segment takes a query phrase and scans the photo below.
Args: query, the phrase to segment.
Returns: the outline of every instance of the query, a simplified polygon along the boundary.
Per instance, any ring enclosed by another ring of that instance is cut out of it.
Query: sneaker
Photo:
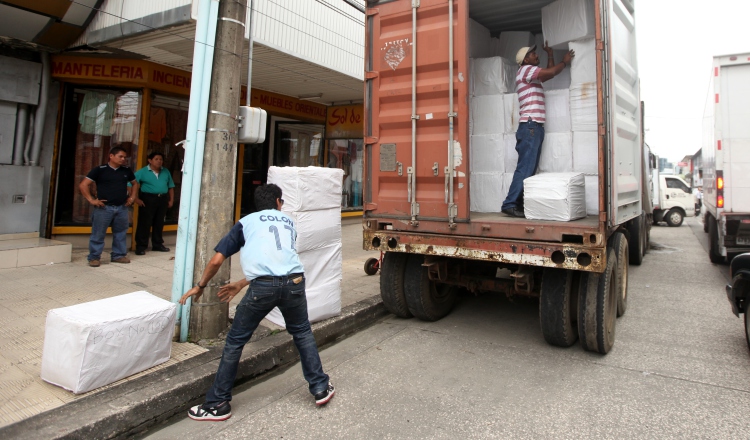
[[[197,405],[191,408],[188,412],[189,418],[199,421],[223,421],[229,419],[231,416],[231,408],[229,402],[225,401],[213,407],[205,407],[205,405]]]
[[[110,260],[114,263],[119,263],[126,264],[130,263],[130,259],[126,256],[115,259]]]
[[[317,405],[324,405],[330,401],[334,397],[335,393],[335,389],[332,383],[329,382],[327,388],[323,391],[315,394],[314,396]]]
[[[100,267],[100,260],[89,260],[89,263],[88,263],[90,267]]]

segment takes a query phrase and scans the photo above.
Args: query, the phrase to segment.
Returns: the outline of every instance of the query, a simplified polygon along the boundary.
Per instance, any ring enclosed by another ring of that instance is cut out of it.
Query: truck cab
[[[695,197],[692,193],[690,186],[680,177],[673,175],[662,175],[658,176],[658,185],[655,185],[653,197],[654,197],[654,224],[664,220],[669,226],[675,227],[679,226],[683,223],[684,217],[690,217],[695,216]]]

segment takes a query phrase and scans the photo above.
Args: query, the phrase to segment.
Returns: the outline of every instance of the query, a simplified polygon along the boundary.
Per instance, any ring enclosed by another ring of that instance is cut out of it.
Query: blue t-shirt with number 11
[[[240,251],[241,265],[245,278],[249,281],[262,276],[282,276],[303,272],[304,270],[295,247],[297,234],[293,222],[289,216],[278,210],[270,209],[253,213],[241,218],[216,246],[214,250],[227,258]]]

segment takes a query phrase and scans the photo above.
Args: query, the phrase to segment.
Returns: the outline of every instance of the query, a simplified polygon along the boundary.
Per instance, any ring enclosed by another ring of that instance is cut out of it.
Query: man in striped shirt
[[[516,150],[519,154],[517,165],[509,191],[501,209],[504,214],[514,217],[525,217],[523,209],[523,181],[534,174],[538,166],[544,134],[544,125],[546,117],[543,83],[561,73],[570,63],[575,54],[572,50],[567,52],[559,64],[554,64],[553,51],[546,43],[543,49],[548,55],[548,66],[543,69],[538,66],[540,62],[534,46],[521,48],[517,53],[516,60],[520,67],[516,76],[516,92],[518,96],[520,107],[520,121],[516,136]]]

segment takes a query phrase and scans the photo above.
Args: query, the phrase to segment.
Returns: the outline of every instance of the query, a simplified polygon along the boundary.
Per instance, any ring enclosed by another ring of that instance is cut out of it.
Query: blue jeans
[[[111,226],[113,236],[111,258],[113,260],[126,256],[127,252],[126,240],[129,221],[128,207],[124,206],[116,206],[106,205],[103,207],[94,207],[92,214],[92,230],[90,238],[88,260],[100,260],[104,248],[104,244],[107,228]]]
[[[541,153],[541,148],[545,133],[543,125],[529,120],[528,122],[520,122],[516,135],[517,144],[515,148],[519,155],[517,164],[513,179],[506,198],[501,208],[503,210],[510,209],[515,207],[519,208],[523,208],[523,181],[534,174],[538,166]]]
[[[308,318],[304,278],[299,284],[294,284],[291,277],[274,277],[274,281],[257,279],[252,281],[245,295],[237,307],[235,317],[227,338],[215,380],[206,397],[206,404],[212,406],[232,399],[231,391],[236,377],[239,361],[244,347],[261,321],[274,307],[278,306],[284,318],[288,331],[292,336],[300,357],[304,377],[308,383],[310,393],[314,395],[325,390],[328,386],[329,376],[324,373],[316,344]]]

